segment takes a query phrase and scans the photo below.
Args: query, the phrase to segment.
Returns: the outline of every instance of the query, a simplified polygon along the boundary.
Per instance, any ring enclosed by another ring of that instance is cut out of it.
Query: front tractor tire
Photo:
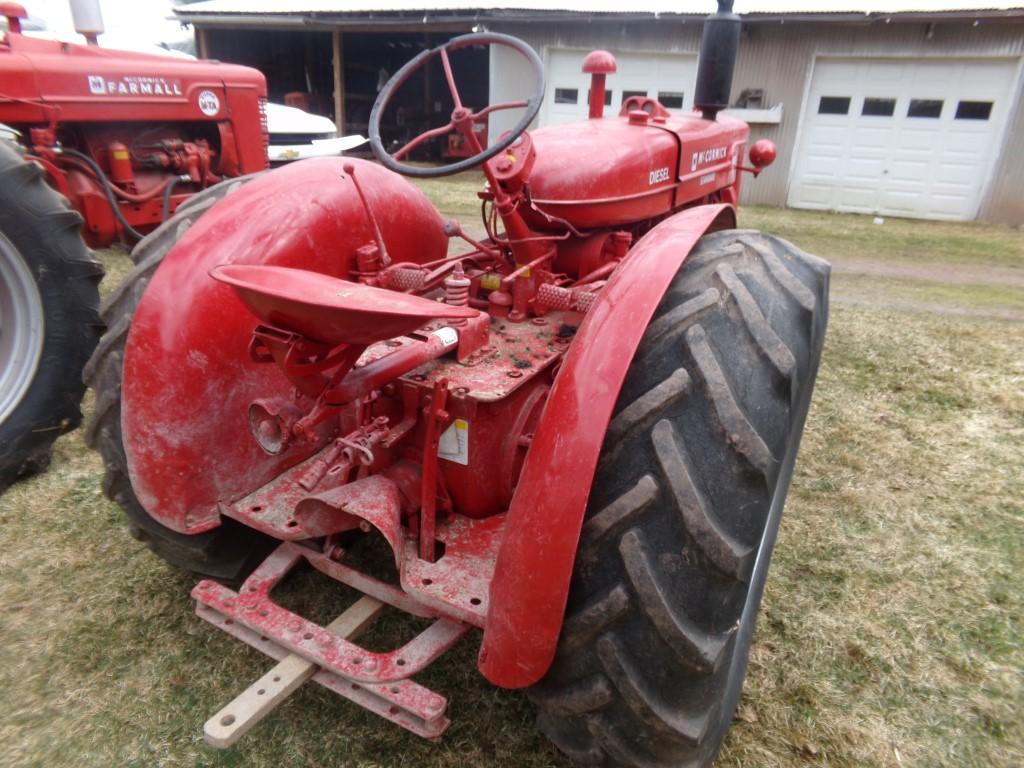
[[[150,280],[163,260],[177,242],[200,217],[220,200],[253,177],[249,176],[224,181],[188,200],[161,226],[138,243],[131,254],[136,266],[104,303],[100,312],[107,329],[85,369],[84,380],[96,393],[94,415],[86,430],[86,443],[102,455],[105,467],[103,492],[123,508],[131,535],[171,565],[194,574],[231,583],[241,582],[269,551],[271,540],[232,520],[225,520],[217,529],[197,535],[184,535],[165,527],[145,511],[131,487],[121,427],[121,386],[125,349],[133,317]]]
[[[754,626],[821,354],[827,319],[829,265],[784,241],[755,232],[731,230],[705,236],[684,263],[659,306],[630,367],[607,434],[581,535],[564,626],[554,664],[531,694],[539,706],[539,727],[558,747],[581,764],[612,766],[709,766],[715,758],[739,701]]]
[[[81,420],[80,401],[84,391],[81,372],[100,336],[99,284],[103,271],[80,237],[82,218],[46,181],[45,172],[11,143],[0,140],[0,492],[18,478],[43,470],[49,463],[52,444],[58,436],[77,427]]]

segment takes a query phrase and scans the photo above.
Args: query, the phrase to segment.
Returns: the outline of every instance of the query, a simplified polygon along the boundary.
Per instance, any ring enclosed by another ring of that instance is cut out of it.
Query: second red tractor
[[[104,248],[120,240],[133,243],[154,230],[186,201],[202,206],[202,195],[223,179],[255,173],[267,168],[266,81],[255,69],[211,61],[191,61],[32,37],[21,32],[26,10],[18,3],[0,1],[0,493],[10,482],[47,466],[53,439],[79,425],[83,368],[100,336],[98,284],[103,271],[87,248]],[[85,7],[98,21],[98,2],[73,2],[73,10]]]
[[[776,238],[735,227],[742,174],[756,173],[775,157],[770,143],[749,144],[749,126],[724,116],[741,22],[722,2],[705,27],[694,114],[670,113],[653,99],[631,98],[617,115],[602,116],[604,82],[615,60],[604,51],[590,55],[592,118],[581,123],[527,131],[544,95],[543,67],[531,47],[514,38],[492,33],[462,36],[413,59],[382,91],[371,115],[371,141],[380,163],[338,159],[303,161],[224,190],[208,211],[185,209],[138,253],[138,268],[105,304],[106,333],[85,373],[96,392],[96,417],[88,436],[106,462],[105,490],[125,509],[132,532],[167,561],[204,576],[193,591],[200,617],[277,658],[293,653],[316,665],[316,681],[418,735],[437,738],[447,727],[447,696],[419,685],[414,676],[457,643],[479,637],[478,667],[495,686],[526,689],[538,705],[540,727],[560,749],[584,765],[708,765],[719,749],[740,695],[754,625],[821,353],[827,317],[829,265]],[[271,590],[302,562],[399,611],[428,620],[425,630],[399,649],[374,652],[281,606]],[[461,103],[449,55],[480,44],[507,46],[522,55],[533,71],[530,97],[474,113]],[[447,74],[453,108],[450,121],[389,154],[378,126],[395,90],[421,67],[438,59]],[[480,166],[485,237],[473,238],[402,177],[439,175]],[[475,150],[472,157],[440,169],[406,164],[411,149],[454,130]],[[522,109],[518,125],[488,148],[477,144],[473,126],[486,112]],[[362,538],[387,542],[387,567],[370,569],[355,556]]]

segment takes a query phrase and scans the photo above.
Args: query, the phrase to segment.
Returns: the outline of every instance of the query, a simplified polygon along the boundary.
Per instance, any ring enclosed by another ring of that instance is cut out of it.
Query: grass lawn
[[[835,214],[800,210],[754,207],[741,209],[740,225],[771,232],[789,240],[800,243],[808,252],[826,254],[833,260],[869,260],[878,259],[912,264],[973,265],[984,268],[1009,268],[1024,276],[1024,241],[1020,231],[1004,226],[942,222],[927,222],[909,219],[886,218],[882,224],[874,224],[872,216]]]
[[[750,768],[789,766],[1024,766],[1024,650],[1021,645],[1024,598],[1020,569],[1024,533],[1024,287],[1011,278],[1024,272],[1024,234],[1009,229],[889,220],[879,227],[865,217],[754,209],[742,213],[741,224],[773,231],[836,263],[834,301],[826,350],[758,627],[744,697],[718,765]],[[306,686],[233,749],[218,753],[202,743],[202,722],[270,666],[266,658],[194,617],[188,594],[194,580],[170,569],[129,537],[119,509],[100,493],[101,463],[75,432],[58,440],[50,472],[18,484],[0,498],[0,724],[1,766],[330,768],[334,766],[565,766],[569,763],[534,732],[531,707],[522,694],[491,688],[475,670],[476,634],[418,678],[449,696],[453,725],[438,745],[424,742],[313,685]],[[476,220],[476,176],[422,185],[446,213]],[[339,588],[308,601],[307,608],[320,620],[341,611],[347,598]],[[127,257],[108,251],[106,291],[127,268]],[[407,621],[387,620],[374,641],[392,640],[410,630]],[[959,269],[957,283],[942,279]]]

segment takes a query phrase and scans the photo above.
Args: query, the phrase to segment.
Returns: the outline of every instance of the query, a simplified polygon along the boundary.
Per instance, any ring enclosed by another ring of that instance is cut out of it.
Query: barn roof
[[[504,18],[548,20],[554,17],[579,17],[617,19],[624,17],[660,17],[701,18],[714,10],[716,4],[711,0],[687,4],[677,0],[559,0],[555,8],[550,0],[354,0],[207,0],[175,8],[176,16],[184,22],[224,22],[243,18],[252,23],[266,17],[304,17],[308,19],[360,19],[419,16],[421,20],[455,18]],[[866,17],[911,17],[967,18],[1024,16],[1024,2],[997,0],[890,0],[840,0],[831,4],[819,0],[737,0],[734,9],[749,21],[788,20],[862,20]]]

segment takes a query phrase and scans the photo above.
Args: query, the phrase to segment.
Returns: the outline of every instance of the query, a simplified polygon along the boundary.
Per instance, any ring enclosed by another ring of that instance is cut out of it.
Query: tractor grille
[[[263,142],[265,156],[267,154],[269,146],[269,138],[268,123],[266,111],[267,99],[264,97],[259,97],[258,102],[261,135]]]

